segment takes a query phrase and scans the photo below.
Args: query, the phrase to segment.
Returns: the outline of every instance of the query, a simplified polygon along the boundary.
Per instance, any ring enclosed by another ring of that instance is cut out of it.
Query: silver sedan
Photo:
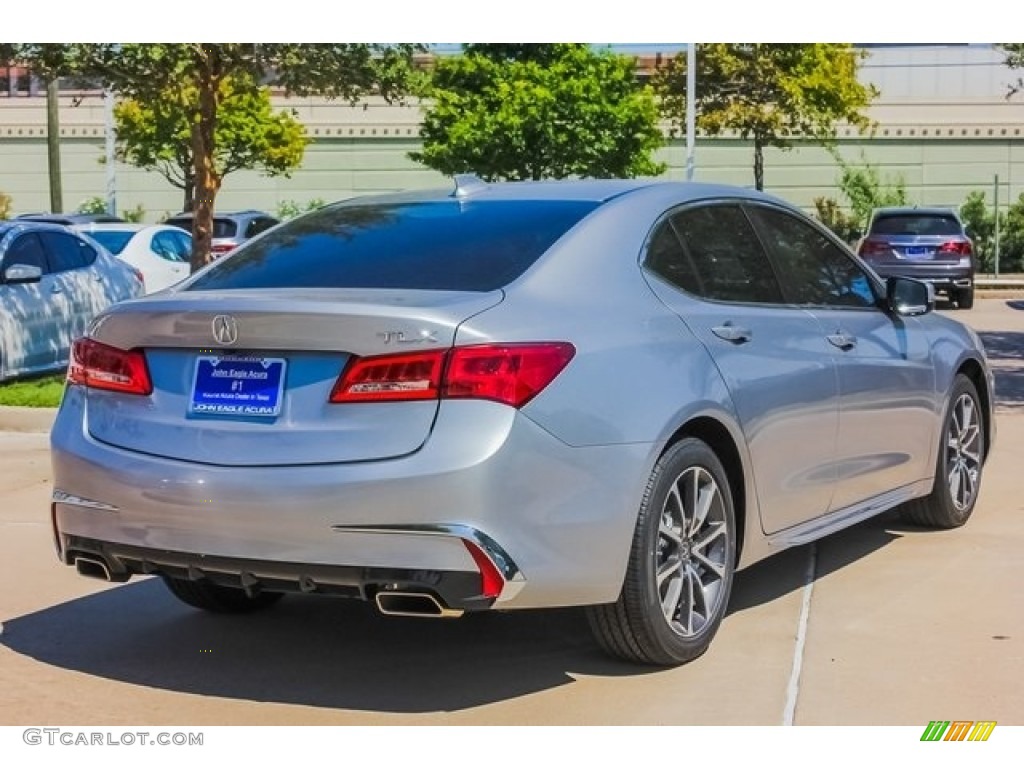
[[[73,339],[84,334],[94,316],[114,303],[141,295],[143,291],[142,276],[137,269],[119,262],[103,249],[59,225],[17,219],[9,222],[0,221],[0,380],[61,369],[67,365]]]
[[[994,431],[992,377],[978,338],[964,326],[934,313],[931,287],[902,277],[882,281],[828,232],[789,205],[759,193],[725,186],[622,180],[489,184],[459,176],[455,190],[357,199],[327,207],[281,225],[166,292],[111,308],[75,344],[66,394],[52,433],[54,473],[53,518],[60,559],[85,575],[121,582],[136,574],[157,574],[184,603],[218,612],[267,607],[288,591],[372,600],[386,614],[450,617],[473,611],[586,606],[596,638],[610,653],[636,662],[672,666],[704,653],[727,610],[734,572],[787,547],[809,542],[895,507],[917,523],[949,528],[965,524],[974,507]]]

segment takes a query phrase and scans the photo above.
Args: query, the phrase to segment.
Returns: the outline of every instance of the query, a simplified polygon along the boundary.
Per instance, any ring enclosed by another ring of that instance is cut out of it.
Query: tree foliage
[[[1005,63],[1010,69],[1015,70],[1024,68],[1024,43],[1003,43],[998,46],[1005,56]],[[1015,80],[1008,84],[1008,89],[1007,98],[1011,98],[1024,90],[1024,79],[1018,76]]]
[[[904,179],[900,176],[893,178],[883,178],[877,167],[865,162],[860,165],[849,164],[837,151],[832,153],[841,171],[837,184],[846,204],[844,208],[835,198],[821,197],[814,199],[816,217],[839,237],[851,244],[863,234],[872,210],[879,207],[908,205],[908,199]]]
[[[308,139],[303,126],[290,111],[273,111],[268,88],[236,88],[232,79],[226,79],[220,84],[221,104],[216,125],[214,166],[220,178],[240,169],[257,169],[269,176],[287,176],[301,164]],[[183,210],[193,210],[195,183],[195,165],[190,138],[192,127],[186,115],[176,105],[173,93],[170,98],[144,102],[134,99],[121,100],[115,108],[116,133],[119,159],[140,168],[157,171],[173,185],[183,191]],[[186,98],[194,98],[194,94],[185,94]]]
[[[857,69],[864,54],[848,44],[702,44],[697,48],[696,97],[697,124],[701,131],[710,135],[733,131],[754,144],[754,181],[757,189],[763,189],[763,149],[770,146],[785,150],[791,148],[795,138],[812,138],[830,145],[834,142],[836,124],[843,121],[862,130],[871,125],[863,111],[877,95],[877,89],[857,81]],[[661,98],[663,112],[678,128],[684,125],[686,110],[686,53],[671,58],[655,78],[655,87]]]
[[[583,44],[482,44],[466,46],[462,56],[439,60],[427,92],[433,103],[426,111],[421,130],[423,148],[409,157],[446,174],[472,172],[487,180],[514,180],[570,177],[630,177],[661,174],[666,166],[651,159],[651,153],[663,143],[653,93],[636,82],[634,60],[606,51],[596,51]]]
[[[21,44],[15,47],[17,57],[30,63],[58,58],[59,73],[93,78],[123,97],[151,106],[162,101],[180,112],[191,128],[189,133],[195,178],[195,206],[192,265],[195,270],[210,261],[214,204],[223,179],[223,168],[218,165],[218,122],[224,118],[224,103],[227,92],[252,96],[265,85],[275,84],[299,96],[317,94],[355,102],[367,95],[378,94],[390,100],[408,92],[416,78],[412,57],[422,47],[410,44],[301,44],[281,43],[181,44]]]

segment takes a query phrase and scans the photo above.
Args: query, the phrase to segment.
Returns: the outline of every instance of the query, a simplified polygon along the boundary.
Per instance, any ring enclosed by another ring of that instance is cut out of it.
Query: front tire
[[[924,526],[947,529],[958,527],[966,523],[974,509],[980,488],[985,446],[983,411],[975,385],[966,375],[958,374],[954,382],[947,405],[942,427],[933,491],[927,496],[907,503],[901,509],[902,517],[909,522]]]
[[[162,580],[173,595],[189,606],[216,613],[247,613],[263,609],[277,602],[284,595],[280,593],[268,592],[258,592],[250,597],[243,589],[222,586],[206,581],[196,581],[166,576],[161,576]]]
[[[673,667],[695,659],[707,650],[725,614],[732,586],[736,551],[735,517],[732,497],[725,469],[713,450],[698,438],[686,438],[670,447],[656,464],[640,507],[624,584],[618,600],[613,604],[589,607],[587,611],[592,630],[599,644],[609,653],[627,661]]]

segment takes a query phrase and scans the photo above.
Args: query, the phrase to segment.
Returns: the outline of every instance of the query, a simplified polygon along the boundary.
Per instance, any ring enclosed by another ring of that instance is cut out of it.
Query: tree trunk
[[[63,213],[62,179],[60,157],[59,98],[58,80],[56,76],[48,76],[46,82],[47,104],[47,139],[50,205],[51,213]]]
[[[193,248],[191,266],[193,273],[212,261],[213,216],[215,200],[221,184],[221,177],[215,166],[215,134],[219,97],[219,84],[216,78],[207,72],[199,78],[199,108],[197,118],[192,127],[192,142],[195,173],[193,232]]]
[[[755,189],[759,191],[763,191],[764,175],[763,144],[760,138],[755,136],[754,141],[754,173]]]

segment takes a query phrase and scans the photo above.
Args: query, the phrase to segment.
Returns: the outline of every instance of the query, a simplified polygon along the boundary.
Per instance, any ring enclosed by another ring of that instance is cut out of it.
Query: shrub
[[[102,214],[107,212],[107,202],[105,198],[100,196],[94,196],[81,202],[75,212],[82,214]]]
[[[4,220],[9,218],[12,210],[12,197],[0,191],[0,220]]]
[[[284,200],[279,202],[276,209],[277,219],[286,220],[322,207],[326,204],[324,200],[317,198],[310,200],[303,206],[293,200]]]

